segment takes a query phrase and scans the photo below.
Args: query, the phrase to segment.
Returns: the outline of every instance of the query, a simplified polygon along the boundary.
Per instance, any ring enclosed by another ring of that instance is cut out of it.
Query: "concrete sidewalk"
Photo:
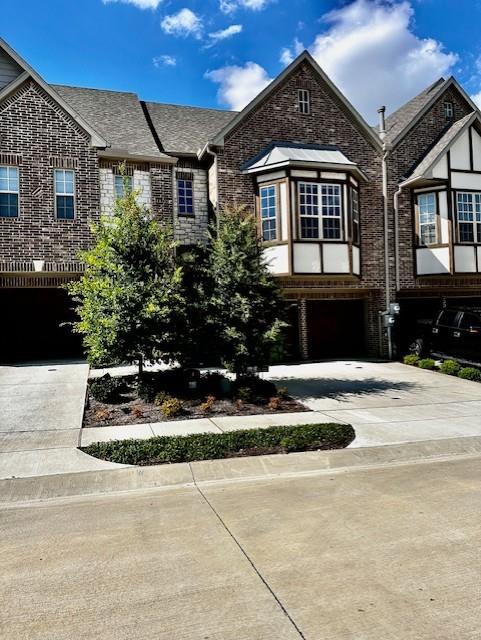
[[[28,365],[0,366],[0,478],[36,476],[109,468],[113,464],[93,459],[77,449],[82,421],[89,366],[85,363],[63,362],[59,363],[37,363]]]

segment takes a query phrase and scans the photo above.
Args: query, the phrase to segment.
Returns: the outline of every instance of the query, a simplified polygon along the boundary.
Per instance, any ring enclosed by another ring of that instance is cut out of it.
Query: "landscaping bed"
[[[81,449],[86,453],[100,459],[122,464],[139,465],[152,465],[272,454],[284,454],[292,452],[346,448],[354,439],[355,432],[351,425],[323,424],[271,427],[263,429],[250,429],[214,434],[208,433],[183,436],[160,436],[145,440],[126,440],[92,444]]]
[[[478,367],[470,366],[463,366],[455,360],[451,359],[447,359],[440,362],[428,357],[426,358],[420,358],[418,355],[410,354],[405,356],[403,360],[404,364],[420,368],[426,370],[437,371],[443,374],[461,378],[462,379],[477,382],[481,382],[481,371]]]
[[[299,412],[309,411],[305,406],[292,399],[284,388],[278,388],[271,382],[251,375],[234,382],[219,373],[208,373],[201,376],[175,369],[167,371],[145,374],[140,381],[137,376],[111,377],[107,375],[89,382],[88,394],[83,424],[85,428],[106,426],[151,423],[175,420],[216,417]]]

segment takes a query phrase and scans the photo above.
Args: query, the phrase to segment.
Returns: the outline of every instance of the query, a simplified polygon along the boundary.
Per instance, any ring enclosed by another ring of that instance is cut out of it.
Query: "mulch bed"
[[[308,412],[308,408],[289,397],[276,399],[276,408],[269,407],[269,401],[254,403],[241,402],[228,398],[220,398],[216,400],[210,411],[203,411],[199,406],[206,401],[206,396],[198,397],[185,397],[177,396],[183,403],[183,413],[173,418],[166,418],[160,409],[154,403],[146,402],[136,397],[135,391],[129,391],[121,395],[118,403],[103,403],[96,400],[89,394],[84,416],[83,427],[98,427],[147,423],[227,416],[243,416],[261,414],[272,414],[296,412]]]

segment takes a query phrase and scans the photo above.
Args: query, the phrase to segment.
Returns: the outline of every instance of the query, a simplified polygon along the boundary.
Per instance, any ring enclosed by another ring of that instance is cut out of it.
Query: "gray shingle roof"
[[[220,131],[236,116],[237,112],[223,110],[147,102],[146,105],[154,127],[165,151],[174,154],[195,154],[216,134]]]
[[[460,120],[456,121],[431,149],[412,172],[407,179],[411,180],[418,177],[421,178],[440,157],[443,153],[450,145],[456,137],[465,127],[472,118],[473,118],[474,112],[468,114]]]
[[[386,118],[386,141],[391,144],[396,138],[405,128],[428,103],[431,99],[441,88],[447,82],[443,77],[438,80]]]
[[[59,85],[51,85],[60,96],[109,142],[113,153],[117,150],[131,155],[148,156],[161,158],[165,156],[159,150],[148,125],[140,103],[136,94],[132,93],[74,87]]]

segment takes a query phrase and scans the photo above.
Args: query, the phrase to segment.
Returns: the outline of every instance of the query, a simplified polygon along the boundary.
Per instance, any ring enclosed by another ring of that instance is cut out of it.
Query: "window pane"
[[[260,211],[262,222],[262,237],[264,241],[274,240],[277,239],[277,214],[276,187],[273,185],[260,188]]]
[[[57,196],[57,218],[62,219],[74,219],[74,200],[73,196],[65,195]]]
[[[177,179],[177,192],[179,215],[191,215],[194,213],[193,198],[193,181],[185,179]]]

